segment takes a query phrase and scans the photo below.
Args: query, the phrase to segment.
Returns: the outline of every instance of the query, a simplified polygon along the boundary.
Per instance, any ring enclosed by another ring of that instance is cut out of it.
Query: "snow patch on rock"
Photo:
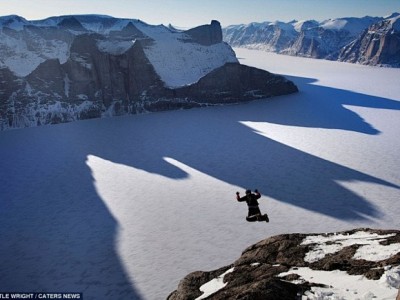
[[[330,236],[316,235],[318,236],[309,236],[303,240],[302,245],[312,245],[311,251],[306,254],[305,261],[311,263],[315,262],[324,258],[326,255],[338,252],[344,248],[353,245],[364,245],[359,248],[354,256],[354,259],[362,259],[372,261],[380,261],[389,258],[400,251],[400,244],[382,245],[379,243],[396,234],[381,235],[368,232],[360,231],[350,235],[345,235],[341,234]]]
[[[204,293],[199,297],[194,300],[197,300],[204,299],[211,295],[215,293],[227,285],[227,283],[224,283],[224,279],[225,275],[234,271],[234,268],[231,268],[221,275],[204,284],[200,287],[200,291]]]

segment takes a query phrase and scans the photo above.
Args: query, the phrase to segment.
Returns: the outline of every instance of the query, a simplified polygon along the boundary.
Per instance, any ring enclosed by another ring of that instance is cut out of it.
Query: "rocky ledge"
[[[190,274],[180,281],[177,289],[168,296],[167,300],[210,299],[261,299],[265,300],[272,299],[395,299],[400,285],[400,230],[376,230],[363,228],[337,233],[311,234],[287,234],[271,237],[249,247],[243,252],[241,257],[232,264],[210,272],[197,271]]]

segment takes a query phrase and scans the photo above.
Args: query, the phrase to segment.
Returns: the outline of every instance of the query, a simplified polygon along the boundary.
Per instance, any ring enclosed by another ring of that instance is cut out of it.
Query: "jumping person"
[[[247,194],[241,198],[239,192],[236,192],[236,197],[237,201],[242,202],[246,202],[248,206],[248,215],[245,219],[250,222],[259,221],[264,221],[269,222],[269,219],[267,214],[262,215],[260,210],[258,201],[257,201],[261,196],[261,195],[256,188],[253,194],[250,190],[246,190],[245,194]]]

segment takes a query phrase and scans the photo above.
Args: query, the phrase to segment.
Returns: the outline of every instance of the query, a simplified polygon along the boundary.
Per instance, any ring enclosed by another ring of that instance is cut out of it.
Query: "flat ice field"
[[[233,262],[247,246],[273,235],[292,232],[329,232],[362,227],[400,229],[400,69],[379,68],[277,55],[253,50],[235,49],[240,62],[284,75],[295,82],[301,92],[297,94],[236,105],[138,115],[0,132],[0,292],[82,292],[85,299],[165,299],[187,273],[197,270],[212,270]],[[235,200],[235,191],[243,191],[258,188],[261,193],[260,209],[270,215],[270,223],[246,223],[247,206]]]

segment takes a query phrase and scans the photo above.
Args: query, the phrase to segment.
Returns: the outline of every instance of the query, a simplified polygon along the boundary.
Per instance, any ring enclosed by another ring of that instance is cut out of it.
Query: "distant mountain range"
[[[93,15],[62,16],[36,21],[29,21],[21,17],[13,15],[0,18],[0,130],[66,122],[83,119],[141,113],[154,111],[195,107],[244,101],[295,92],[297,88],[293,83],[280,76],[240,64],[230,46],[222,41],[222,32],[220,23],[216,21],[185,31],[181,31],[166,27],[149,25],[139,20],[114,18],[109,16]]]
[[[234,25],[223,28],[223,39],[233,47],[242,47],[267,51],[296,56],[333,60],[370,65],[400,67],[400,13],[395,13],[386,17],[374,17],[329,19],[320,23],[314,20],[283,22],[274,22],[252,23],[245,25]]]

